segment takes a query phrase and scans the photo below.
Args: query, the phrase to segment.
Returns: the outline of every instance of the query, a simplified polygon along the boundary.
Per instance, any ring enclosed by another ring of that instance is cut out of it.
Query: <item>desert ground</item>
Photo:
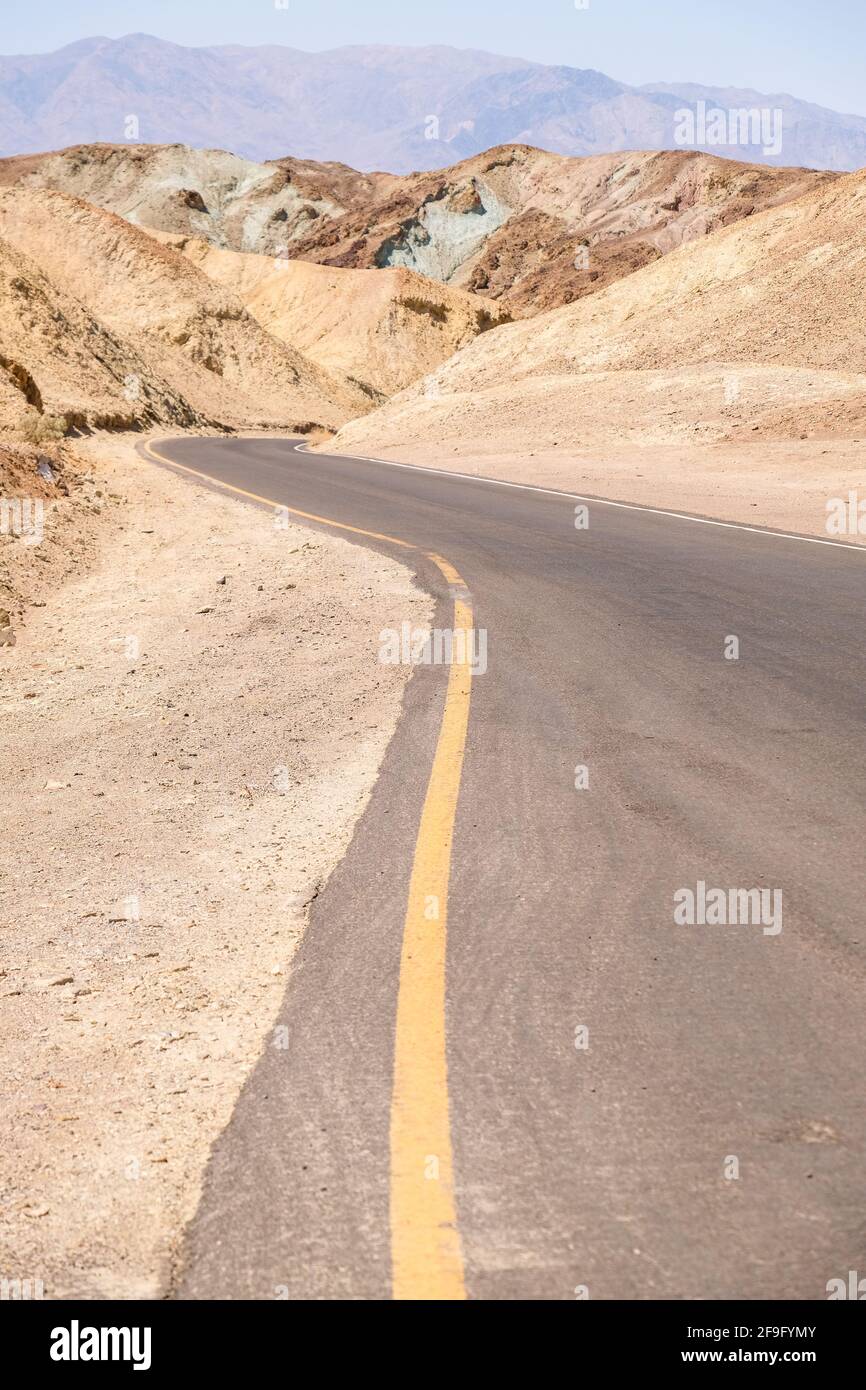
[[[141,459],[131,438],[80,444],[71,496],[48,505],[45,548],[54,559],[75,538],[81,552],[74,571],[44,584],[36,546],[16,557],[15,590],[32,598],[13,645],[0,649],[4,783],[2,967],[0,971],[4,1040],[3,1144],[0,1159],[0,1267],[22,1279],[40,1275],[49,1298],[155,1297],[171,1287],[176,1241],[195,1209],[207,1155],[261,1049],[282,1044],[272,1026],[309,908],[346,848],[399,715],[406,668],[379,665],[376,635],[408,614],[423,625],[430,606],[403,566],[337,538],[276,525],[269,511],[195,487]]]

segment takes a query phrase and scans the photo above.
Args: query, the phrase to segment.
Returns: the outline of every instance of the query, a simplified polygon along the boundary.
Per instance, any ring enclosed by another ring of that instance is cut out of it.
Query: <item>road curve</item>
[[[404,542],[353,536],[403,558],[439,599],[437,626],[451,629],[462,588],[429,557],[442,557],[470,591],[475,628],[487,632],[487,670],[474,674],[449,865],[443,1029],[451,1151],[447,1171],[460,1273],[439,1296],[502,1299],[826,1299],[826,1281],[866,1267],[862,1221],[866,1032],[863,1028],[866,757],[864,734],[866,553],[591,501],[585,530],[569,497],[368,461],[297,453],[294,440],[183,439],[158,444],[163,459],[271,503]],[[200,1208],[187,1234],[177,1298],[387,1298],[399,1295],[393,1226],[395,1055],[408,903],[455,669],[418,665],[407,688],[404,714],[349,852],[314,905],[281,1011],[289,1048],[267,1046],[212,1154]],[[674,894],[702,883],[727,890],[764,887],[782,893],[783,917],[739,926],[676,922]]]

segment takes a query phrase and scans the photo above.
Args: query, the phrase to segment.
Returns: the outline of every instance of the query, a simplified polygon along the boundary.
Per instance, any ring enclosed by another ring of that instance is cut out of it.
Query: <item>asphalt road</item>
[[[452,627],[452,593],[427,552],[453,563],[471,590],[476,628],[487,630],[488,670],[475,676],[451,857],[444,1022],[456,1221],[467,1297],[502,1299],[826,1299],[826,1281],[866,1267],[862,1196],[866,1155],[864,987],[866,746],[864,739],[866,553],[590,501],[588,530],[575,529],[575,500],[476,480],[296,452],[292,441],[186,439],[159,445],[175,462],[277,503],[419,545],[403,556],[440,600],[436,625]],[[393,1289],[389,1143],[401,950],[416,840],[445,706],[447,670],[418,666],[408,686],[404,714],[350,851],[315,904],[278,1023],[288,1027],[289,1048],[266,1047],[212,1156],[200,1209],[187,1236],[179,1298],[391,1298]],[[702,882],[713,888],[781,891],[783,924],[677,924],[674,893]],[[728,637],[739,638],[739,660],[725,659]]]

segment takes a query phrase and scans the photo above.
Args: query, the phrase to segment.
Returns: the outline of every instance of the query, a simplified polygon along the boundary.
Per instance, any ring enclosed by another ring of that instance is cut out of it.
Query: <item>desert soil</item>
[[[170,1289],[179,1238],[195,1209],[207,1155],[261,1049],[279,1044],[273,1025],[310,903],[344,853],[398,717],[406,674],[377,662],[379,629],[428,619],[431,605],[403,566],[343,541],[292,526],[281,531],[266,511],[191,484],[139,459],[128,437],[83,445],[91,481],[80,495],[103,497],[76,515],[82,563],[26,613],[14,647],[0,648],[3,796],[0,998],[6,1059],[0,1145],[0,1277],[42,1280],[46,1298],[158,1297]]]

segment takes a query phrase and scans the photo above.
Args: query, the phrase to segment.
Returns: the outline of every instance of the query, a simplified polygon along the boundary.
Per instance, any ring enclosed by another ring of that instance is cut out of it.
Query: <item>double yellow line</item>
[[[447,915],[452,845],[469,718],[472,673],[470,659],[473,612],[464,580],[446,558],[427,552],[452,590],[455,637],[453,652],[462,655],[450,668],[443,715],[414,851],[401,954],[390,1121],[390,1212],[393,1298],[404,1300],[461,1300],[466,1298],[463,1257],[455,1207],[445,1032]],[[338,530],[387,542],[407,550],[419,550],[415,544],[289,507],[174,462],[147,443],[146,449],[155,459],[234,494]]]

